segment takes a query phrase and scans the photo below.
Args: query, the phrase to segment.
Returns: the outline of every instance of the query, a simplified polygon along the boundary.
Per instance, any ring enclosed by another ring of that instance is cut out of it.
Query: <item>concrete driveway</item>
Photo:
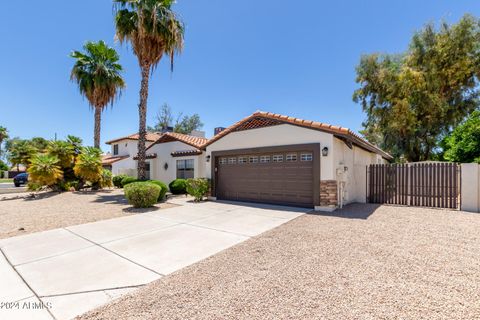
[[[137,288],[282,224],[303,214],[308,210],[275,206],[232,203],[207,202],[198,204],[186,203],[182,206],[131,216],[80,225],[0,240],[0,319],[69,319],[110,301]]]

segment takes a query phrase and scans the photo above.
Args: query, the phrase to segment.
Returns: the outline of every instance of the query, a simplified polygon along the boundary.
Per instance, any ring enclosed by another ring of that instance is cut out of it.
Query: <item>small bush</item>
[[[126,177],[122,179],[121,183],[122,187],[124,187],[129,184],[134,182],[138,182],[139,180],[133,177],[127,176]]]
[[[107,169],[102,169],[102,173],[100,183],[101,188],[109,188],[113,187],[113,180],[111,171],[110,171]]]
[[[159,202],[163,200],[164,199],[166,194],[168,190],[168,188],[166,184],[160,181],[156,180],[151,180],[146,182],[154,184],[156,185],[160,187],[161,187],[161,192],[160,192],[158,200]]]
[[[184,179],[177,179],[170,182],[169,187],[171,193],[174,194],[185,194],[187,193],[186,188],[186,180]]]
[[[208,194],[209,188],[209,181],[206,179],[198,178],[200,179],[187,179],[186,182],[186,189],[188,194],[193,196],[197,202],[202,201],[204,197]]]
[[[122,188],[122,180],[127,177],[129,176],[125,175],[121,174],[123,175],[117,175],[112,178],[113,185],[118,188]]]
[[[132,182],[124,187],[125,196],[128,201],[128,203],[132,205],[136,208],[147,208],[152,206],[157,203],[160,193],[162,188],[154,183],[146,182]]]
[[[43,185],[33,182],[29,181],[27,185],[27,189],[30,191],[37,191],[41,190],[42,186]]]

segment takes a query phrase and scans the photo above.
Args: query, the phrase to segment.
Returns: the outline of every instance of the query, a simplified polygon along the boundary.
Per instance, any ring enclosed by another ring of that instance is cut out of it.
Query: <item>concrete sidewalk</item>
[[[184,205],[178,207],[131,216],[91,223],[0,240],[0,319],[70,319],[157,279],[273,228],[301,215],[308,210],[275,206],[212,202],[193,204],[181,198],[172,200]]]

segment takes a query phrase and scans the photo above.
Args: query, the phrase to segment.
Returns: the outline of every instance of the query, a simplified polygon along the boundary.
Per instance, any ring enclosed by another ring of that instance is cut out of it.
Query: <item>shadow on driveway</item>
[[[356,203],[352,204],[349,204],[342,208],[343,209],[338,209],[332,212],[322,212],[314,211],[308,213],[314,215],[326,216],[343,218],[352,219],[361,219],[365,220],[369,218],[381,205],[377,204],[367,204]]]

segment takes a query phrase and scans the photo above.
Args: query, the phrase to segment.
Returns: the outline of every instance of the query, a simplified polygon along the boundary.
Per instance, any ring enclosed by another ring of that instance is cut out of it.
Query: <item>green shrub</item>
[[[177,179],[170,182],[169,187],[171,193],[174,194],[185,194],[187,193],[186,188],[186,180],[184,179]]]
[[[117,175],[112,178],[113,185],[118,188],[122,188],[122,180],[129,176],[125,175],[121,174],[122,175]]]
[[[209,182],[207,179],[199,178],[197,179],[187,179],[186,182],[186,189],[188,194],[193,196],[197,202],[202,201],[204,197],[208,194],[209,188]]]
[[[112,174],[110,170],[106,169],[102,169],[102,171],[100,183],[101,188],[109,188],[113,187],[113,183]]]
[[[126,177],[122,179],[121,183],[122,187],[124,187],[129,184],[134,182],[138,182],[139,180],[136,178],[128,176],[126,176]]]
[[[162,201],[165,197],[166,194],[168,190],[168,188],[166,184],[160,181],[156,180],[150,180],[146,182],[149,183],[151,183],[156,185],[160,187],[161,187],[161,191],[159,195],[158,201]]]
[[[124,187],[125,196],[129,204],[133,205],[136,208],[147,208],[152,206],[157,203],[162,188],[154,183],[146,182],[132,182]]]
[[[29,181],[27,184],[27,189],[30,191],[37,191],[41,190],[42,186],[43,185],[33,182]]]

